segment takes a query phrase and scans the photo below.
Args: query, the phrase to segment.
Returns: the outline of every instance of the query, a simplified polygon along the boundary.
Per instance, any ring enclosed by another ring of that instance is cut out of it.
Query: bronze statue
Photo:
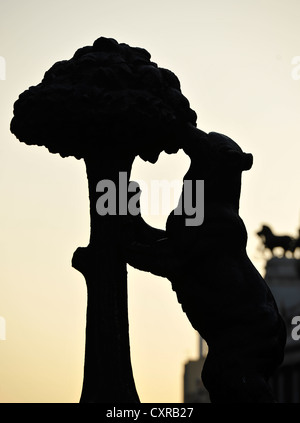
[[[298,229],[298,237],[295,239],[294,244],[294,251],[296,251],[299,247],[300,249],[300,229]]]
[[[283,251],[285,257],[288,251],[293,255],[297,246],[297,241],[293,237],[286,235],[275,235],[272,231],[270,227],[266,225],[263,225],[261,230],[257,234],[263,241],[265,248],[271,251],[273,257],[274,255],[274,248],[280,247]]]
[[[173,73],[156,65],[146,50],[119,43],[115,40],[101,37],[91,45],[78,50],[71,59],[56,63],[46,73],[41,83],[24,91],[15,103],[11,129],[19,140],[30,145],[44,145],[53,153],[59,153],[62,157],[71,156],[85,160],[89,187],[91,230],[89,246],[76,250],[71,264],[85,276],[88,294],[84,380],[80,402],[139,402],[131,367],[128,329],[126,261],[140,269],[168,278],[192,324],[208,342],[209,352],[203,373],[203,379],[213,402],[272,402],[273,398],[267,386],[267,378],[282,361],[285,338],[285,329],[270,291],[248,258],[245,250],[247,233],[238,211],[242,171],[251,168],[252,156],[242,152],[238,145],[228,138],[215,133],[206,134],[196,128],[196,115],[181,92],[179,81]],[[166,231],[157,230],[146,224],[140,215],[131,216],[125,212],[100,216],[97,209],[97,189],[99,181],[108,180],[114,182],[120,199],[119,173],[126,173],[128,186],[132,162],[137,155],[154,163],[162,150],[172,154],[182,147],[193,161],[185,179],[193,182],[191,196],[196,195],[197,180],[204,180],[205,186],[204,223],[198,226],[186,226],[185,216],[174,211],[168,219]]]
[[[131,234],[136,227],[136,239],[130,242],[125,251],[128,262],[137,268],[169,279],[182,307],[193,326],[207,342],[209,350],[203,370],[202,378],[213,403],[269,403],[276,402],[267,381],[283,360],[286,332],[284,324],[268,286],[251,262],[246,253],[247,233],[243,222],[238,213],[242,171],[250,169],[252,165],[252,155],[244,153],[236,143],[226,136],[215,133],[206,134],[191,125],[180,145],[191,158],[191,165],[184,179],[195,181],[203,178],[205,183],[204,212],[204,223],[197,227],[189,227],[185,225],[185,215],[176,215],[176,208],[168,218],[165,232],[158,231],[156,240],[148,225],[144,225],[144,233],[147,238],[143,238],[143,222],[141,216],[134,218],[128,218],[131,222]]]

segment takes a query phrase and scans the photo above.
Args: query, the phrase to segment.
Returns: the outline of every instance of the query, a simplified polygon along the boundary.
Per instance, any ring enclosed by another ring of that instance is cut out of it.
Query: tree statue
[[[46,146],[51,153],[58,153],[63,157],[72,156],[85,161],[89,188],[90,208],[90,241],[88,247],[77,249],[73,257],[73,266],[83,274],[86,280],[88,296],[84,377],[81,402],[139,402],[131,367],[128,327],[126,263],[121,248],[121,228],[126,210],[119,211],[118,202],[115,215],[99,215],[96,209],[98,182],[105,180],[113,181],[116,187],[116,198],[120,199],[119,174],[127,175],[125,190],[128,184],[132,163],[136,156],[155,162],[161,151],[174,152],[174,141],[182,136],[187,124],[196,125],[196,113],[190,109],[188,100],[182,95],[177,77],[170,71],[160,68],[150,60],[150,54],[144,49],[131,47],[111,39],[101,37],[91,46],[80,48],[71,59],[56,63],[46,72],[41,83],[30,88],[20,95],[14,106],[14,116],[11,123],[11,131],[21,141],[31,145]]]
[[[267,381],[283,360],[286,337],[286,329],[270,290],[265,282],[246,254],[247,232],[243,222],[239,215],[239,205],[242,171],[250,169],[252,165],[252,155],[244,153],[236,143],[226,136],[212,132],[207,134],[190,125],[189,131],[178,147],[182,147],[191,159],[191,165],[183,181],[193,181],[193,191],[186,193],[184,189],[178,205],[168,218],[165,233],[157,232],[156,240],[152,232],[152,242],[147,235],[149,230],[140,216],[128,217],[128,226],[127,233],[131,234],[125,252],[128,262],[137,268],[169,279],[180,303],[192,325],[206,341],[209,349],[201,377],[213,403],[269,403],[276,402]],[[183,206],[184,196],[188,194],[197,197],[197,180],[204,180],[204,222],[198,226],[187,226]],[[131,233],[135,233],[134,240]]]

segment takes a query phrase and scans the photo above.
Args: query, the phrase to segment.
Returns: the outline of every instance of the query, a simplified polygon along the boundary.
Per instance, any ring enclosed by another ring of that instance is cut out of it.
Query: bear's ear
[[[225,160],[227,165],[231,168],[235,168],[240,171],[250,170],[253,164],[253,158],[252,154],[248,153],[244,153],[239,151],[234,150],[230,150],[226,152],[226,157],[224,157],[224,161]]]
[[[243,170],[250,170],[253,164],[253,155],[250,153],[243,153]]]

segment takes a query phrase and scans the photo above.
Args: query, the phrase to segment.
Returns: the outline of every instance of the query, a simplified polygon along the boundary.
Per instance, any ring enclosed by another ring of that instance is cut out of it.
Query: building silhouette
[[[284,361],[270,382],[279,403],[300,403],[300,340],[292,336],[295,325],[291,322],[295,316],[299,316],[299,336],[300,334],[300,259],[284,257],[273,257],[266,261],[265,273],[264,277],[270,288],[274,296],[281,314],[285,322],[287,331],[287,340]],[[201,374],[206,355],[207,346],[200,336],[200,354],[197,360],[186,362],[184,370],[184,403],[209,403],[209,396],[201,380]]]
[[[202,370],[205,360],[207,352],[207,345],[203,339],[199,336],[199,358],[196,360],[192,360],[188,361],[185,365],[184,372],[184,394],[183,403],[209,403],[209,395],[202,382],[201,375]]]
[[[287,328],[287,339],[284,362],[273,377],[271,381],[274,390],[279,403],[300,403],[300,338],[299,340],[292,336],[295,327],[292,323],[293,318],[300,315],[300,260],[295,258],[279,257],[273,257],[267,262],[266,267],[265,279],[271,289]]]

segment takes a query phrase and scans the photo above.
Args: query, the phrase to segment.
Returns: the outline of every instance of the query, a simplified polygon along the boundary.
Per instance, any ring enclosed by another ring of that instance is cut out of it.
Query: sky
[[[248,255],[263,275],[267,253],[263,251],[256,233],[264,222],[269,224],[275,233],[296,236],[300,225],[299,171],[300,109],[300,4],[298,0],[154,0],[150,1],[136,0],[38,0],[0,0],[0,189],[1,195],[0,224],[1,228],[0,259],[0,322],[5,322],[5,340],[0,340],[0,402],[79,402],[82,383],[85,333],[86,291],[84,277],[71,266],[72,255],[78,246],[87,246],[89,238],[89,218],[87,180],[83,161],[51,154],[44,147],[30,147],[21,143],[10,133],[9,126],[13,113],[13,104],[21,92],[41,81],[45,71],[57,61],[70,58],[79,47],[90,45],[100,36],[110,37],[122,42],[147,49],[160,67],[171,69],[180,79],[182,91],[198,115],[198,127],[206,132],[215,131],[228,135],[255,158],[252,169],[243,174],[240,212],[248,231]],[[182,402],[184,362],[198,357],[198,337],[180,307],[169,281],[128,267],[130,336],[132,363],[137,388],[142,402]],[[180,150],[176,155],[161,154],[157,163],[153,165],[136,158],[131,178],[149,181],[155,179],[182,179],[189,166],[189,158]],[[167,217],[167,213],[159,215],[143,215],[150,224],[163,228]],[[216,255],[223,253],[216,248]]]

